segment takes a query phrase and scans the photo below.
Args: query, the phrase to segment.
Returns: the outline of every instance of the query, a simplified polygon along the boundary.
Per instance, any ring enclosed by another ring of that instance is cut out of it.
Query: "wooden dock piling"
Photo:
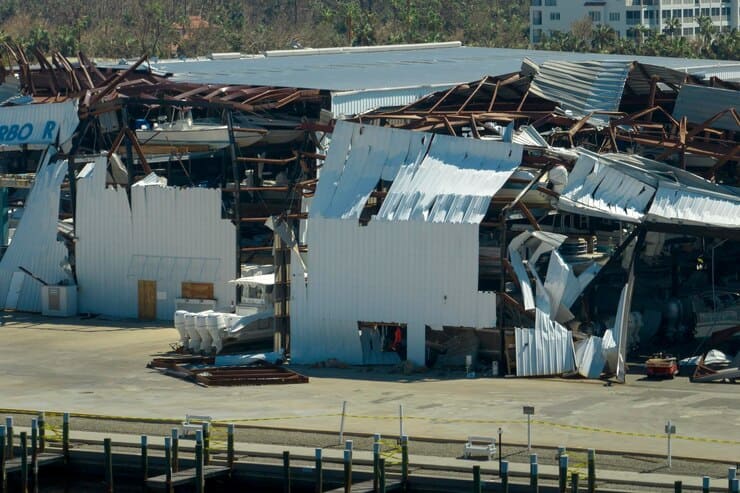
[[[571,475],[571,493],[578,493],[579,481],[579,473],[575,472],[574,471]]]
[[[481,493],[482,491],[481,478],[481,474],[480,465],[473,465],[473,493]]]
[[[587,489],[588,493],[595,493],[596,487],[596,471],[595,460],[596,456],[595,449],[588,449],[588,480]]]
[[[31,463],[30,467],[31,475],[31,489],[33,493],[38,493],[38,423],[37,418],[33,418],[31,424]]]
[[[539,480],[538,476],[539,472],[538,469],[537,454],[530,454],[530,488],[533,493],[538,493],[539,489]]]
[[[352,485],[352,450],[344,450],[344,493],[351,493]]]
[[[323,467],[322,458],[323,452],[321,448],[315,448],[315,493],[323,493]]]
[[[501,484],[502,486],[501,491],[504,493],[509,493],[509,461],[502,461],[501,466]]]
[[[13,438],[14,434],[13,429],[13,417],[9,415],[6,419],[6,447],[7,445],[6,458],[9,460],[14,458],[14,442]]]
[[[559,493],[566,493],[567,483],[568,458],[568,455],[561,455],[559,461],[559,471],[558,475],[559,481]]]
[[[63,413],[62,436],[62,443],[64,462],[65,466],[69,464],[69,431],[70,433],[69,426],[70,426],[69,421],[70,418],[69,413]]]
[[[140,452],[141,458],[141,470],[143,481],[144,488],[146,488],[146,482],[148,478],[148,439],[146,435],[142,435],[141,438]]]
[[[290,451],[283,451],[283,493],[291,493],[291,481],[290,458]]]
[[[104,438],[104,465],[105,473],[106,493],[113,493],[114,489],[113,478],[113,470],[112,447],[112,442],[110,438]]]
[[[21,463],[21,493],[28,493],[28,460],[27,433],[24,431],[20,433]]]
[[[5,426],[0,426],[0,493],[7,493],[7,484],[6,461],[6,430]]]
[[[231,422],[227,427],[227,465],[231,471],[233,470],[234,460],[234,449],[235,429],[235,425]]]
[[[46,427],[45,414],[43,411],[38,413],[38,433],[39,435],[38,452],[42,454],[45,450],[45,443],[46,445],[45,435]]]
[[[379,493],[386,493],[386,467],[385,469],[386,462],[385,458],[380,458],[379,463],[380,476],[379,481]]]
[[[401,438],[401,453],[402,457],[401,466],[401,475],[402,491],[407,491],[408,487],[409,465],[408,442],[408,436],[404,434]]]
[[[165,473],[166,477],[165,482],[165,487],[167,492],[170,493],[173,491],[172,480],[172,446],[171,437],[165,437],[164,441],[165,463]]]
[[[204,444],[201,432],[196,433],[195,458],[195,471],[196,493],[204,493],[205,486],[204,475]]]
[[[172,444],[171,447],[172,452],[171,459],[171,466],[173,472],[177,472],[179,469],[179,428],[172,428],[171,433]]]

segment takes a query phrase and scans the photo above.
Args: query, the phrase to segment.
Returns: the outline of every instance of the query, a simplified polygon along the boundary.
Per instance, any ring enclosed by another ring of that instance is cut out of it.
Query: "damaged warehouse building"
[[[579,374],[590,379],[609,374],[623,382],[627,355],[674,348],[693,355],[702,340],[721,344],[734,357],[740,330],[740,281],[738,274],[740,227],[738,83],[731,81],[739,66],[682,60],[580,55],[469,48],[454,44],[367,50],[335,49],[304,56],[279,52],[238,60],[203,60],[99,66],[81,56],[74,63],[55,53],[50,63],[39,51],[33,66],[19,47],[9,48],[15,64],[5,71],[5,86],[18,86],[0,110],[4,124],[18,127],[5,137],[1,181],[11,212],[2,218],[15,230],[0,262],[0,296],[5,308],[58,315],[79,313],[141,319],[174,319],[185,351],[228,352],[244,343],[267,340],[297,363],[311,364],[333,359],[349,364],[482,365],[497,362],[506,373],[522,376]],[[364,76],[382,65],[388,71]]]

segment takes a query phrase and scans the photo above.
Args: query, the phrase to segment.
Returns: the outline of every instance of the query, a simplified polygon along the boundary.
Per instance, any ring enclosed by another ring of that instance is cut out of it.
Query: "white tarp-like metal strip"
[[[69,100],[61,103],[32,104],[17,106],[10,106],[0,107],[0,146],[39,145],[49,145],[62,144],[70,140],[79,123],[77,100]]]
[[[572,333],[559,324],[551,320],[545,312],[536,309],[535,329],[516,328],[515,333],[517,376],[535,376],[558,375],[575,370],[574,350]]]

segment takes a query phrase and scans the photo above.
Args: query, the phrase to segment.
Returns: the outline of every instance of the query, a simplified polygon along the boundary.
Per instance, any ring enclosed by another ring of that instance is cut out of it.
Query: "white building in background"
[[[634,35],[632,30],[635,26],[642,25],[654,31],[663,32],[673,18],[680,20],[682,36],[693,36],[699,33],[698,18],[709,16],[720,31],[728,31],[740,25],[740,0],[557,0],[531,0],[530,15],[530,42],[535,43],[556,31],[569,32],[573,23],[587,17],[596,25],[607,25],[613,28],[621,38]]]
[[[291,262],[291,357],[294,362],[309,363],[335,358],[350,364],[392,363],[400,361],[397,353],[386,351],[388,329],[403,328],[407,359],[420,366],[425,363],[426,331],[445,327],[494,328],[496,321],[496,298],[493,292],[479,291],[479,227],[493,197],[521,162],[523,147],[517,144],[462,138],[339,122],[335,129],[332,142],[310,210],[307,234],[308,251],[305,271],[294,253]],[[390,184],[383,204],[369,216],[365,207],[379,183]]]

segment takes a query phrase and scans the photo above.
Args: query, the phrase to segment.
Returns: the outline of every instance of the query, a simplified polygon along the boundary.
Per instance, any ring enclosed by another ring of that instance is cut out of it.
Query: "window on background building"
[[[535,25],[541,25],[542,23],[542,12],[538,10],[532,12],[532,24]]]
[[[682,12],[681,9],[673,9],[672,13],[672,17],[675,18],[680,18],[682,17],[681,12]]]
[[[662,19],[670,19],[670,10],[663,10],[661,13]]]
[[[545,0],[545,6],[557,6],[557,0]]]
[[[595,23],[601,22],[601,12],[597,11],[589,11],[588,15],[589,15],[590,20]]]
[[[553,21],[559,21],[560,19],[560,13],[558,12],[551,12],[550,15],[550,20]]]
[[[685,19],[689,19],[693,18],[694,14],[694,10],[692,9],[683,9],[683,18]]]
[[[542,37],[542,29],[534,29],[532,38],[533,43],[538,43],[541,41]]]
[[[710,8],[701,8],[700,11],[700,15],[703,16],[709,16],[710,14]]]
[[[721,15],[728,18],[730,17],[731,9],[730,7],[721,7]]]
[[[531,6],[534,7],[538,7],[542,5],[542,0],[531,0]]]
[[[620,20],[620,13],[618,12],[613,12],[609,13],[609,21],[614,22],[619,22]]]
[[[638,9],[638,11],[632,11],[628,10],[627,12],[626,10],[626,24],[629,25],[636,25],[641,23],[641,13]]]
[[[715,17],[720,15],[720,8],[718,7],[712,7],[711,10],[711,14],[714,18]]]
[[[689,27],[690,28],[683,28],[682,32],[683,36],[693,36],[693,28]]]
[[[654,22],[656,17],[655,18],[655,13],[657,13],[653,10],[646,10],[645,13],[644,17],[646,21]]]

